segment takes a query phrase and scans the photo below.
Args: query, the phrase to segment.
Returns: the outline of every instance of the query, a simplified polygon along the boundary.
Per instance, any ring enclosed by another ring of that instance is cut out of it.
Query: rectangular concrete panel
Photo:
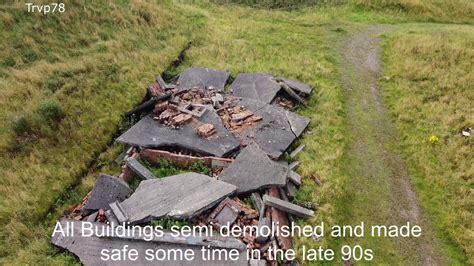
[[[238,98],[233,100],[236,106],[243,106],[248,110],[252,112],[257,116],[262,117],[262,121],[257,122],[255,126],[247,128],[235,136],[245,145],[255,143],[263,150],[273,158],[279,158],[295,140],[302,134],[304,130],[309,124],[309,119],[286,110],[284,108],[268,104],[255,100],[243,98]]]
[[[269,158],[267,154],[256,145],[250,145],[243,149],[233,162],[227,168],[223,170],[219,176],[219,180],[232,184],[237,186],[237,194],[244,194],[272,186],[285,186],[286,184],[288,169],[273,161]]]
[[[214,266],[223,265],[248,265],[245,252],[245,245],[240,241],[234,238],[214,237],[187,237],[181,236],[175,237],[166,231],[162,237],[153,237],[153,239],[146,241],[143,236],[137,236],[124,238],[116,236],[108,237],[100,237],[94,233],[91,237],[82,235],[81,228],[84,222],[65,219],[60,220],[61,228],[68,229],[75,235],[64,236],[59,233],[54,234],[51,239],[51,243],[57,247],[68,250],[79,258],[82,264],[87,265],[164,265],[168,266],[181,265],[210,265]],[[160,260],[146,260],[145,251],[149,250],[153,251],[160,250],[166,251],[171,249],[184,251],[185,249],[189,249],[193,251],[195,255],[193,261],[188,261],[183,259],[158,261]],[[204,261],[201,257],[200,250],[202,246],[209,246],[210,249],[235,249],[239,254],[237,261],[212,260]],[[101,259],[101,252],[104,248],[109,250],[116,249],[121,250],[128,245],[128,249],[136,249],[138,252],[138,259],[133,261],[127,258],[117,261],[105,261]],[[97,223],[92,223],[93,232],[100,232],[112,228],[108,225]],[[131,229],[125,229],[123,235],[128,236],[133,234]]]
[[[223,125],[219,117],[214,110],[208,110],[198,121],[186,124],[176,129],[171,128],[156,121],[150,116],[146,116],[118,138],[116,142],[125,143],[137,147],[151,148],[180,147],[192,151],[201,155],[207,155],[219,157],[224,157],[239,148],[239,143]],[[206,123],[211,124],[215,127],[216,133],[209,138],[204,138],[198,135],[195,129],[201,125]]]
[[[180,75],[176,87],[181,90],[186,90],[191,89],[196,87],[200,89],[209,89],[213,88],[219,91],[223,91],[226,83],[229,77],[229,73],[228,72],[213,70],[214,69],[204,68],[192,67],[184,70]]]
[[[191,172],[167,177],[161,179],[145,180],[141,182],[135,192],[125,201],[111,204],[111,208],[119,222],[129,222],[133,224],[143,223],[166,216],[178,219],[185,219],[193,217],[214,206],[224,198],[232,194],[236,190],[236,186],[217,180],[205,175]]]

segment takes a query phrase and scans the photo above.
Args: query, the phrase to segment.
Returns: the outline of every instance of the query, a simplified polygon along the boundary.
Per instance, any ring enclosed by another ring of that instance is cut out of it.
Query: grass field
[[[438,1],[408,1],[353,1],[346,4],[300,7],[294,10],[260,8],[254,9],[242,5],[174,4],[167,2],[157,5],[141,1],[113,5],[110,1],[95,2],[86,7],[78,2],[71,4],[67,15],[52,16],[28,15],[20,4],[12,7],[0,6],[1,37],[0,62],[1,119],[8,122],[0,126],[1,168],[3,174],[0,183],[0,262],[20,264],[53,264],[78,263],[74,258],[51,247],[47,241],[52,222],[72,203],[77,203],[90,189],[99,171],[115,175],[118,170],[112,161],[123,150],[120,145],[109,145],[119,130],[122,113],[141,101],[147,85],[157,73],[161,73],[188,43],[193,42],[184,61],[174,72],[191,65],[229,70],[233,76],[240,72],[270,72],[304,81],[315,87],[315,94],[310,100],[308,107],[297,112],[311,118],[311,126],[301,142],[307,145],[300,157],[303,183],[297,199],[317,202],[321,207],[311,222],[342,223],[345,219],[340,210],[348,191],[347,185],[351,175],[343,165],[349,158],[345,101],[339,74],[339,60],[334,42],[365,25],[380,23],[431,22],[456,23],[473,23],[473,4],[468,1],[449,1],[441,8]],[[405,24],[384,38],[383,55],[384,74],[391,78],[382,82],[382,95],[401,140],[392,148],[401,151],[422,204],[431,219],[437,236],[447,248],[440,251],[453,262],[464,263],[473,262],[472,207],[472,142],[459,136],[460,128],[472,125],[472,66],[472,26],[451,25],[439,30],[438,24]],[[296,245],[337,247],[340,242],[329,239],[316,243],[308,239],[297,239]],[[378,260],[398,262],[388,254],[382,254]],[[439,137],[438,143],[430,144],[427,140],[432,134]],[[316,175],[324,183],[319,188],[311,178]]]
[[[69,3],[67,13],[51,16],[26,14],[24,6],[19,4],[1,8],[1,75],[0,85],[2,109],[0,113],[1,120],[5,122],[0,129],[1,165],[2,176],[0,184],[0,257],[16,256],[16,251],[26,246],[39,235],[34,233],[36,227],[40,225],[61,194],[69,187],[79,182],[81,177],[88,172],[92,162],[106,148],[116,135],[123,112],[140,102],[144,95],[146,86],[156,73],[161,73],[192,39],[192,33],[202,25],[198,16],[188,14],[169,3],[157,5],[146,3],[136,3],[130,9],[128,4],[113,4],[109,1],[97,2],[86,7],[78,2]]]
[[[473,144],[472,139],[461,136],[461,130],[474,124],[474,109],[468,105],[474,100],[474,91],[472,87],[474,76],[472,65],[474,58],[474,33],[471,27],[442,27],[431,25],[427,27],[409,27],[386,39],[384,60],[386,64],[385,74],[391,78],[383,83],[383,91],[395,124],[400,134],[400,147],[409,166],[412,179],[418,190],[423,207],[432,217],[433,223],[438,229],[443,240],[467,254],[470,263],[474,263],[473,230],[474,215],[472,211],[474,204],[472,192],[474,171],[473,165],[474,157],[472,152]],[[432,136],[436,137],[434,142]]]

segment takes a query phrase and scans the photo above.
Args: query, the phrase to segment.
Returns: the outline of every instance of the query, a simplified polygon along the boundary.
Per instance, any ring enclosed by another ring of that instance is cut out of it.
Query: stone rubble
[[[312,91],[311,87],[303,83],[269,74],[240,73],[230,86],[230,94],[224,90],[229,78],[229,72],[193,67],[183,71],[175,83],[168,84],[159,76],[148,88],[149,99],[125,114],[139,119],[137,123],[117,138],[117,142],[124,143],[129,147],[116,161],[121,167],[121,173],[116,177],[101,174],[92,190],[81,203],[71,206],[67,216],[70,220],[62,219],[61,223],[71,221],[75,223],[92,222],[96,225],[127,222],[131,225],[144,225],[163,218],[187,221],[194,225],[204,225],[216,228],[226,225],[241,227],[252,225],[258,228],[275,224],[279,226],[289,225],[293,219],[293,215],[307,218],[313,216],[314,212],[295,203],[314,209],[314,203],[297,202],[296,193],[303,180],[296,171],[299,161],[289,163],[281,159],[292,143],[301,136],[310,120],[288,110],[303,104]],[[238,246],[243,254],[248,250],[260,250],[263,256],[261,261],[212,262],[192,261],[192,265],[255,265],[278,264],[268,258],[268,248],[272,246],[286,250],[292,248],[291,238],[278,236],[265,237],[252,231],[240,238],[215,240],[177,238],[169,235],[149,241],[119,237],[63,238],[55,236],[50,240],[54,245],[72,252],[86,265],[100,264],[100,248],[105,247],[115,247],[129,245],[139,249],[152,248],[181,248],[218,243],[226,248],[230,245]],[[188,168],[198,163],[209,170],[209,176],[192,172],[165,177],[157,177],[147,168],[151,165],[159,166],[165,159],[180,168]],[[300,145],[287,156],[292,160],[303,150],[304,145]],[[135,181],[137,175],[141,181],[134,191],[126,184]],[[188,264],[183,262],[167,261],[158,265]]]

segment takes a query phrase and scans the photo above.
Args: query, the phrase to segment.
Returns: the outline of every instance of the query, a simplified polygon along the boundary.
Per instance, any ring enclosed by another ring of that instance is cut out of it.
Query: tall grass
[[[381,14],[383,17],[388,15],[413,21],[443,22],[450,23],[466,23],[470,24],[474,23],[474,2],[469,0],[450,0],[446,1],[434,0],[211,0],[220,4],[236,4],[249,6],[257,8],[268,9],[297,10],[304,9],[305,7],[326,8],[336,7],[345,10],[345,14],[341,14],[347,17],[361,12],[365,13],[369,11]]]
[[[117,130],[122,113],[141,101],[146,87],[156,74],[162,72],[168,65],[192,39],[193,32],[203,24],[199,14],[190,14],[167,1],[158,4],[139,1],[128,1],[116,2],[103,0],[85,4],[81,1],[68,1],[66,12],[46,15],[27,13],[25,7],[19,3],[0,7],[0,100],[1,105],[0,120],[5,122],[0,127],[0,224],[0,261],[17,257],[17,251],[27,247],[31,240],[39,237],[36,228],[67,187],[78,183],[79,178],[87,172],[91,163],[112,141]]]
[[[435,0],[350,0],[351,4],[355,6],[358,9],[379,11],[390,14],[405,15],[410,17],[414,20],[422,21],[441,22],[467,23],[472,24],[474,21],[474,2],[469,0],[447,0],[443,1]]]

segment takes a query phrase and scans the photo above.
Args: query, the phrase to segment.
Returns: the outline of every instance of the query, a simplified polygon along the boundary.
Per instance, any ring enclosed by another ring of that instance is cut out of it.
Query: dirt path
[[[406,239],[400,238],[389,239],[383,238],[353,240],[359,244],[374,249],[375,259],[379,258],[381,262],[403,262],[412,265],[434,265],[441,264],[441,259],[438,254],[436,245],[431,232],[430,225],[424,217],[421,209],[418,204],[417,197],[410,182],[406,167],[400,156],[393,148],[397,140],[396,131],[391,123],[379,93],[378,81],[381,73],[380,57],[380,43],[379,34],[393,29],[385,26],[374,26],[363,30],[350,36],[342,42],[339,48],[342,60],[341,65],[342,82],[346,97],[346,108],[349,125],[347,135],[351,140],[348,155],[347,171],[350,176],[350,198],[345,207],[348,211],[347,216],[348,222],[355,223],[365,222],[366,226],[373,224],[400,225],[409,223],[420,225],[423,231],[423,236],[417,239],[411,238]]]

